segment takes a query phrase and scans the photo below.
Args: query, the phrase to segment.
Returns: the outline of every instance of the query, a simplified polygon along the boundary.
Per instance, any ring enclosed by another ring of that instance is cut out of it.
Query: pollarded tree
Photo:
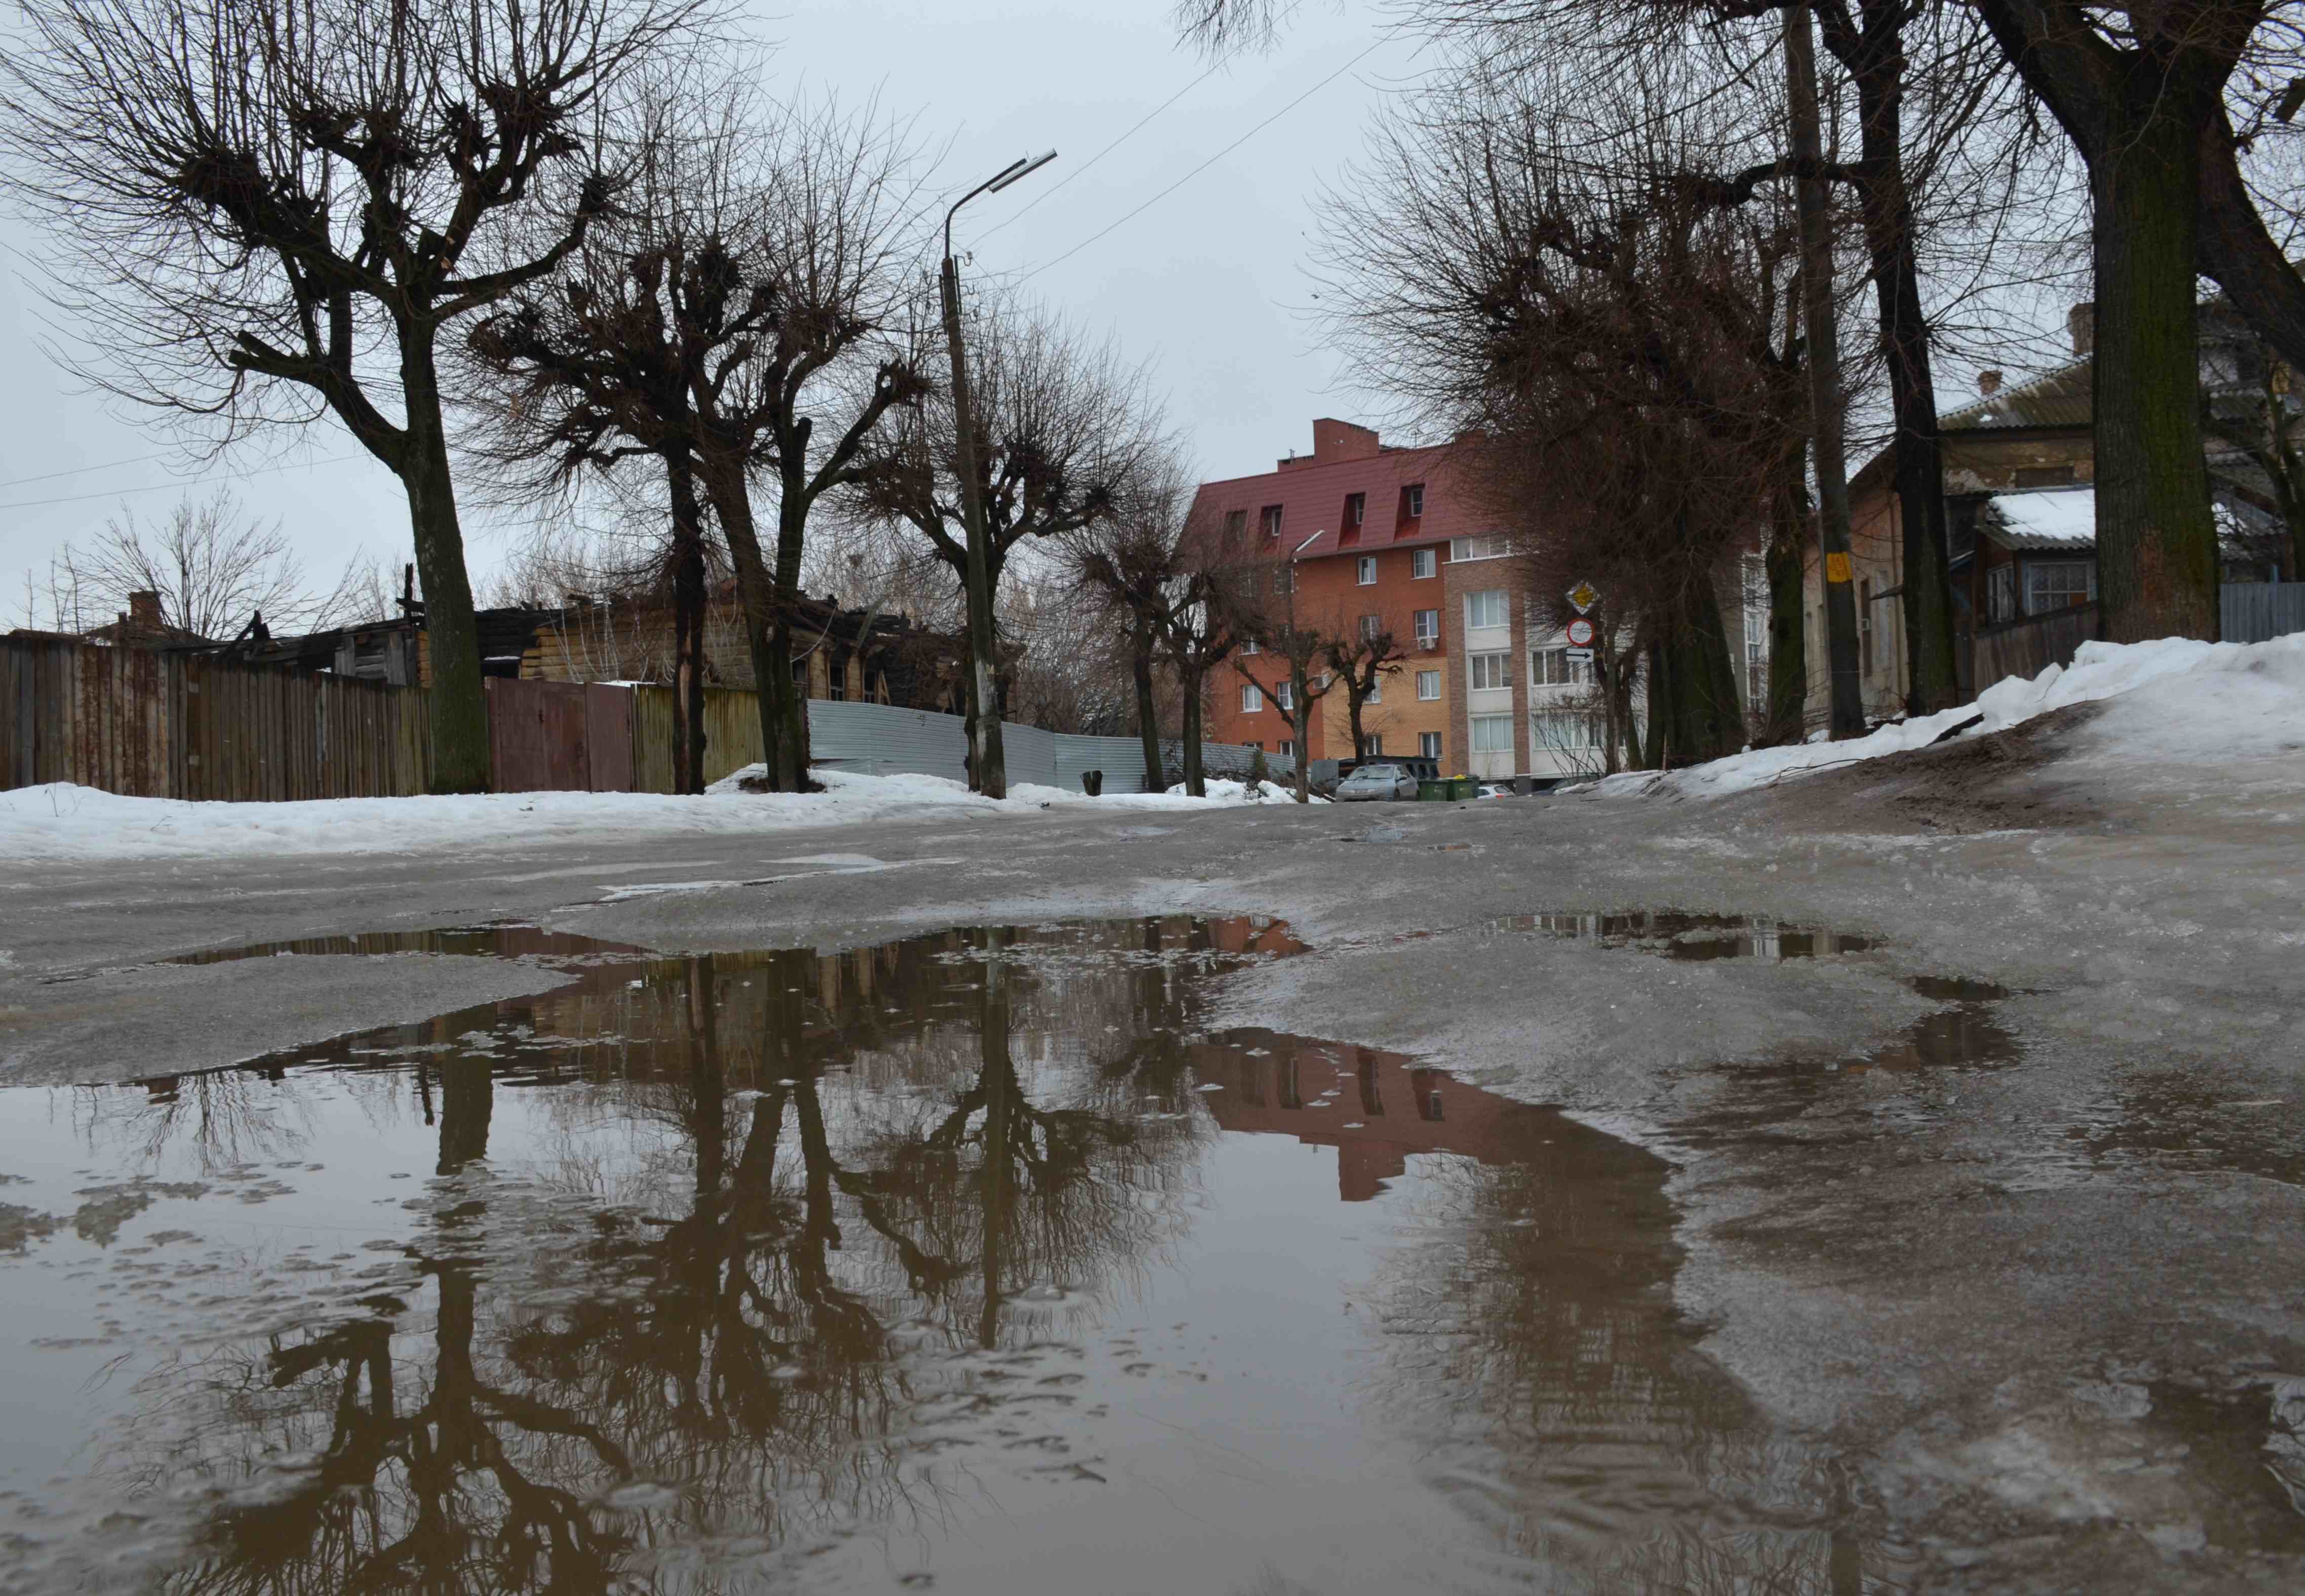
[[[443,792],[484,790],[490,768],[481,675],[436,349],[444,328],[555,270],[620,190],[631,152],[620,115],[635,74],[652,61],[695,48],[712,30],[714,0],[506,0],[487,6],[391,0],[30,0],[4,68],[7,182],[17,203],[53,227],[52,293],[92,346],[81,372],[114,394],[230,438],[260,425],[333,417],[400,480],[407,498],[431,645],[433,785]]]
[[[1178,462],[1170,470],[1155,473],[1150,481],[1127,497],[1115,516],[1081,531],[1067,542],[1066,560],[1071,582],[1090,611],[1118,628],[1128,664],[1144,764],[1144,791],[1160,792],[1166,785],[1156,707],[1155,671],[1178,618],[1176,611],[1188,591],[1192,551],[1184,534],[1192,488]]]
[[[1388,678],[1399,675],[1408,652],[1401,641],[1377,615],[1357,615],[1348,619],[1340,615],[1331,618],[1323,652],[1330,673],[1345,692],[1353,757],[1368,758],[1369,743],[1365,723],[1367,707],[1382,702],[1382,688]]]
[[[1112,344],[1091,344],[1067,325],[1018,304],[997,301],[969,326],[971,402],[987,539],[987,565],[997,611],[1000,576],[1013,556],[1036,539],[1066,539],[1109,520],[1169,452],[1163,420],[1143,369],[1126,364]],[[863,485],[861,512],[883,524],[908,529],[965,582],[967,553],[950,395],[939,389],[909,412],[899,438]]]

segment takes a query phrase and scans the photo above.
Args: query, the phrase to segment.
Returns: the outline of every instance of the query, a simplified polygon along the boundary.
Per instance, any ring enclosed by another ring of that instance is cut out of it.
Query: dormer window
[[[1402,491],[1402,519],[1414,521],[1421,518],[1424,507],[1425,488],[1421,483],[1406,486]]]
[[[1365,507],[1365,494],[1356,493],[1347,497],[1343,522],[1348,526],[1357,528],[1364,524]]]
[[[1260,514],[1260,529],[1263,536],[1267,539],[1278,539],[1280,535],[1283,507],[1276,505],[1263,507]]]

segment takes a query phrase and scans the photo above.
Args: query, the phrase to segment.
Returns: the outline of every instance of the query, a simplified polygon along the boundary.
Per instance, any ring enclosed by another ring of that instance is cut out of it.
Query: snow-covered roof
[[[2095,543],[2095,505],[2092,488],[1995,494],[1990,501],[1991,515],[1979,526],[1986,535],[2004,548],[2019,551],[2093,551]]]

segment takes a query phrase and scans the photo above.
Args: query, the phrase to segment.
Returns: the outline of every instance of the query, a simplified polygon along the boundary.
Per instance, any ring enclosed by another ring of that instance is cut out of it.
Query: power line
[[[1022,275],[1016,281],[1024,282],[1061,263],[1097,242],[1178,189],[1373,54],[1392,41],[1390,30],[1369,47],[1169,185],[1066,252]]]
[[[136,457],[98,463],[42,474],[0,481],[0,488],[4,488],[98,471],[113,469],[173,457],[177,452],[173,449]]]
[[[979,236],[980,240],[990,237],[1018,220],[1092,168],[1108,154],[1229,63],[1221,60],[1191,81],[1086,161],[1070,170],[1060,181],[1044,189],[1031,201],[1009,216]]]
[[[310,461],[289,463],[229,474],[221,478],[200,478],[128,488],[104,491],[38,500],[0,504],[0,512],[127,497],[138,494],[196,487],[205,482],[243,480],[257,476],[346,462],[361,456],[346,454]]]

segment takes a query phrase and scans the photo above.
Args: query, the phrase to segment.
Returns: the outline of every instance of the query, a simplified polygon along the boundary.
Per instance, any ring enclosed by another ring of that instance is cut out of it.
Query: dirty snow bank
[[[1020,783],[1005,802],[982,798],[955,779],[920,775],[874,776],[819,769],[826,792],[812,794],[741,794],[733,775],[702,796],[566,792],[236,803],[129,797],[70,784],[51,784],[0,793],[0,858],[30,861],[278,857],[287,855],[481,850],[640,835],[737,835],[977,811],[1023,815],[1087,802],[1108,808],[1204,811],[1241,802],[1240,784],[1211,783],[1207,800],[1172,794],[1114,794],[1093,801],[1077,793]]]
[[[1961,734],[1965,737],[1999,732],[2042,714],[2088,700],[2118,700],[2091,731],[2088,753],[2097,760],[2158,762],[2249,760],[2296,751],[2305,742],[2305,633],[2257,644],[2214,644],[2175,637],[2129,645],[2096,641],[2082,643],[2071,667],[2050,666],[2035,679],[2007,678],[1986,690],[1973,703],[1884,728],[1861,739],[1753,751],[1675,773],[1667,778],[1637,772],[1605,779],[1590,791],[1603,796],[1730,794],[1814,770],[1927,746],[1954,726],[1981,714],[1982,723]]]

